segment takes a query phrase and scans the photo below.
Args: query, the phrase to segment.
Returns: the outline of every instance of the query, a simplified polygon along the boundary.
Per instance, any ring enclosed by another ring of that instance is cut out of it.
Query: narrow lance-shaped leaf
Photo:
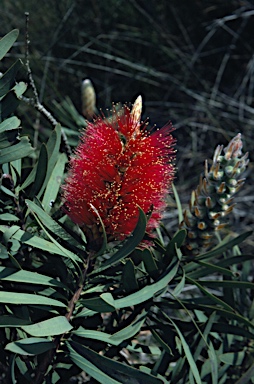
[[[66,257],[68,257],[64,248],[60,248],[56,245],[50,241],[44,239],[40,237],[24,231],[22,230],[17,226],[14,226],[10,228],[13,229],[13,233],[8,234],[8,239],[6,239],[7,242],[12,238],[19,241],[23,244],[25,244],[44,251],[53,253],[54,254]],[[3,226],[0,226],[0,231],[4,233],[4,237],[6,233],[6,232],[10,232]],[[73,259],[77,261],[79,260],[78,256],[72,254]]]
[[[140,209],[139,210],[139,219],[137,224],[133,232],[127,240],[125,240],[121,247],[119,251],[118,251],[111,257],[108,260],[104,261],[102,266],[98,268],[93,272],[97,274],[120,261],[121,260],[129,255],[139,244],[143,238],[144,237],[147,221],[145,213]]]
[[[179,260],[173,260],[169,268],[169,272],[163,277],[158,281],[150,285],[146,286],[134,293],[120,299],[114,300],[112,294],[108,293],[103,293],[98,297],[90,299],[81,299],[84,306],[92,310],[99,312],[111,312],[117,309],[128,307],[144,302],[161,293],[166,288],[168,284],[174,277],[178,269],[179,264]]]
[[[75,331],[72,333],[80,337],[91,339],[93,339],[103,341],[112,345],[118,345],[124,341],[132,337],[139,332],[146,318],[147,313],[145,312],[140,315],[130,324],[126,327],[119,331],[111,335],[104,332],[91,330],[86,329],[81,326]]]
[[[21,304],[40,305],[46,305],[60,307],[65,307],[66,305],[60,301],[43,296],[40,295],[23,293],[15,292],[0,291],[0,302],[3,303],[21,305]]]
[[[60,154],[56,164],[49,178],[48,184],[47,184],[42,203],[46,212],[50,212],[52,205],[55,201],[61,184],[65,166],[67,159],[66,155],[63,153],[64,154]]]
[[[177,208],[179,224],[182,222],[183,218],[182,204],[181,203],[177,190],[173,182],[172,184],[172,188],[174,195],[177,206]]]
[[[144,249],[140,254],[146,270],[149,275],[150,276],[154,279],[156,279],[158,277],[159,269],[155,260],[155,258],[151,251],[148,249]]]
[[[11,88],[12,90],[12,88],[15,83],[15,78],[18,71],[22,66],[22,64],[21,60],[17,60],[3,75],[0,79],[0,97],[1,97],[8,93]]]
[[[16,129],[20,126],[21,121],[15,116],[13,116],[6,119],[2,122],[1,121],[0,128],[0,133],[11,130]]]
[[[20,327],[24,325],[28,325],[31,324],[31,321],[26,319],[22,319],[14,316],[12,315],[1,315],[0,318],[0,327],[8,328],[13,327]]]
[[[87,359],[75,351],[72,347],[69,342],[66,342],[69,351],[69,355],[72,361],[82,370],[98,381],[99,383],[104,384],[123,384],[120,382],[115,380],[111,377],[106,374],[99,368]]]
[[[11,31],[3,37],[1,38],[0,43],[0,60],[3,58],[13,45],[15,41],[16,41],[19,34],[19,33],[18,29],[15,29]]]
[[[122,281],[123,287],[126,293],[129,293],[138,290],[139,287],[138,284],[135,274],[135,268],[134,264],[130,258],[126,263],[123,269],[122,277]]]
[[[23,283],[36,284],[44,285],[49,286],[56,286],[66,288],[66,286],[59,281],[48,276],[35,272],[23,270],[17,270],[13,268],[1,267],[0,265],[0,280],[10,281]]]
[[[43,229],[46,228],[53,234],[76,247],[79,248],[81,247],[77,240],[73,238],[70,234],[63,229],[60,224],[59,224],[47,213],[40,207],[32,201],[28,200],[26,200],[27,207],[31,210],[39,222]],[[68,250],[65,251],[65,248],[63,247],[54,239],[54,243],[61,249],[66,253],[70,254]],[[71,252],[71,256],[73,260],[77,260],[79,258],[75,254]]]
[[[55,346],[54,342],[44,338],[38,338],[32,337],[30,338],[22,339],[18,341],[12,342],[6,345],[5,349],[13,353],[18,354],[31,356],[40,354],[45,352],[51,349],[55,348]]]
[[[47,150],[45,144],[43,143],[41,147],[39,156],[36,168],[37,168],[35,176],[35,179],[30,192],[29,197],[32,198],[36,195],[39,194],[42,188],[47,170],[48,156]]]
[[[6,163],[22,158],[29,156],[34,150],[32,147],[28,137],[24,136],[25,137],[21,137],[20,141],[18,144],[12,145],[7,148],[0,150],[0,164]]]
[[[0,214],[0,220],[13,222],[14,221],[19,221],[19,218],[16,216],[12,214],[8,213],[2,213],[4,214]]]
[[[72,327],[65,316],[56,316],[56,317],[36,323],[37,324],[25,325],[21,327],[24,331],[32,336],[40,337],[41,336],[51,336],[63,334],[70,331]]]
[[[59,156],[59,151],[61,140],[61,128],[59,124],[58,124],[53,131],[48,141],[46,146],[48,155],[48,163],[46,176],[45,176],[43,185],[39,193],[38,194],[38,198],[40,198],[41,197],[43,192],[48,184],[50,178],[55,165]]]
[[[176,233],[168,244],[166,248],[166,250],[165,255],[163,260],[165,264],[168,264],[174,255],[177,255],[177,253],[176,249],[181,247],[185,240],[186,236],[186,230],[184,229],[182,230],[180,230]]]
[[[178,335],[181,341],[182,346],[186,357],[190,366],[191,371],[194,377],[197,384],[202,384],[202,383],[198,369],[196,364],[193,358],[192,354],[188,345],[182,333],[173,320],[171,320],[172,323],[177,332]]]
[[[129,383],[136,384],[144,383],[149,384],[162,384],[162,381],[154,376],[150,375],[139,370],[108,358],[99,354],[76,342],[72,341],[68,344],[68,348],[70,351],[74,351],[88,361],[93,363],[93,365],[107,376],[111,377],[111,380],[110,384],[115,382],[116,379],[118,383],[125,384]],[[101,376],[99,380],[102,384],[107,383],[103,381]]]

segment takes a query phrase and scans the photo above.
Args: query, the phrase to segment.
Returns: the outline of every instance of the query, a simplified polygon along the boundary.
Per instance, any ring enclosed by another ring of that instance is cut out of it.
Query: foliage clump
[[[0,198],[1,239],[0,268],[0,328],[1,374],[6,383],[58,383],[72,381],[80,374],[91,383],[129,383],[162,383],[226,383],[251,380],[253,368],[253,284],[248,277],[252,255],[241,253],[239,246],[251,233],[247,232],[233,236],[229,233],[208,250],[199,249],[197,253],[186,252],[186,229],[171,226],[170,230],[163,227],[157,229],[157,235],[145,247],[142,241],[146,236],[148,214],[139,209],[139,218],[132,234],[122,241],[108,242],[101,220],[102,243],[99,250],[90,252],[83,231],[69,220],[61,208],[60,189],[68,167],[69,145],[78,134],[70,128],[88,124],[69,100],[58,106],[64,121],[73,121],[68,129],[56,124],[51,128],[35,132],[37,136],[32,146],[28,137],[20,127],[21,121],[14,115],[18,102],[28,101],[23,97],[27,86],[22,82],[16,82],[16,70],[22,68],[22,62],[16,61],[0,80],[1,98],[0,151],[1,175]],[[0,40],[0,58],[4,57],[19,36],[15,29]],[[174,187],[179,220],[183,220],[183,212],[177,192]],[[42,106],[38,109],[45,114],[46,108]],[[246,156],[241,161],[246,165]],[[215,160],[219,156],[217,149]]]

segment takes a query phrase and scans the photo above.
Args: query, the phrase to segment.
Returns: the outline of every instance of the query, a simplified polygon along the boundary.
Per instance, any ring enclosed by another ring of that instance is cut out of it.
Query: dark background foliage
[[[143,94],[145,108],[143,117],[149,116],[151,123],[162,127],[170,118],[176,128],[175,135],[178,141],[177,166],[178,170],[176,183],[183,202],[187,202],[191,189],[196,186],[205,158],[210,158],[217,144],[225,144],[238,132],[243,133],[244,149],[250,151],[253,147],[253,103],[254,63],[253,59],[254,7],[252,2],[236,0],[226,1],[183,1],[93,0],[76,1],[68,0],[39,2],[35,1],[2,0],[0,35],[3,35],[13,28],[20,28],[19,41],[9,55],[25,58],[25,11],[30,13],[29,31],[31,44],[30,51],[30,63],[42,102],[54,113],[53,100],[62,101],[66,96],[70,97],[77,109],[81,110],[80,86],[83,79],[88,77],[93,81],[97,94],[97,106],[103,110],[115,102],[133,101],[138,94]],[[247,184],[236,200],[238,204],[234,214],[235,228],[251,229],[253,218],[250,209],[253,205],[252,186],[253,178],[250,165]],[[21,102],[19,114],[24,116],[23,125],[46,127],[47,123],[30,108]]]

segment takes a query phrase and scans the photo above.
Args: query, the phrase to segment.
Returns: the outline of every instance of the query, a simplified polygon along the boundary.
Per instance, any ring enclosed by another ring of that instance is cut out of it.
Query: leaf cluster
[[[22,135],[19,119],[13,115],[20,96],[25,90],[23,83],[15,83],[16,72],[7,71],[0,80],[0,87],[3,91],[0,102],[1,111],[0,140],[1,147],[0,228],[1,245],[0,260],[0,345],[1,361],[0,368],[7,383],[50,383],[67,382],[83,371],[90,383],[179,383],[185,384],[249,382],[253,368],[253,283],[249,278],[249,271],[252,255],[242,254],[238,247],[251,233],[245,233],[233,238],[224,238],[214,249],[195,257],[183,254],[186,232],[175,228],[170,233],[165,228],[159,229],[152,245],[141,240],[146,238],[145,230],[147,217],[141,210],[138,223],[131,236],[121,243],[106,243],[106,235],[101,249],[94,255],[87,249],[85,236],[79,228],[74,227],[61,210],[60,187],[66,171],[67,157],[61,148],[61,128],[57,124],[39,148],[33,149],[28,137]],[[13,31],[0,40],[0,57],[4,57],[17,38],[17,31]],[[182,215],[180,201],[175,190],[175,199],[178,203],[179,219]]]

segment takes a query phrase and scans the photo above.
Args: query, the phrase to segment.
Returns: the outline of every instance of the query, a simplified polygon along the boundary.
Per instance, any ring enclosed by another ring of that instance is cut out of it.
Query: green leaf
[[[146,301],[159,294],[166,288],[169,283],[175,276],[179,266],[179,262],[174,260],[169,268],[169,272],[163,277],[158,281],[150,285],[144,287],[138,291],[123,298],[115,300],[115,308],[119,309],[139,304]],[[103,297],[103,294],[100,296]]]
[[[7,131],[3,133],[0,134],[0,151],[5,148],[9,147],[14,144],[17,138],[17,134],[18,134],[17,130],[13,130],[11,131]]]
[[[49,178],[48,184],[47,184],[46,188],[42,202],[42,204],[44,208],[47,213],[50,212],[52,206],[52,202],[55,202],[60,187],[62,182],[62,178],[64,173],[65,165],[67,161],[67,156],[63,153],[61,154],[60,154],[56,164]]]
[[[1,121],[0,128],[0,133],[4,133],[3,132],[12,130],[17,129],[20,125],[21,121],[15,116],[13,116],[6,119],[2,122]]]
[[[238,256],[228,257],[225,259],[221,259],[217,262],[216,266],[217,265],[221,267],[226,267],[241,263],[243,263],[246,261],[253,260],[253,256],[252,254],[244,255],[246,254],[242,254]]]
[[[177,190],[174,185],[174,183],[172,183],[172,190],[174,194],[175,199],[177,207],[178,216],[178,220],[179,224],[183,221],[183,217],[182,206]]]
[[[224,362],[223,363],[235,366],[241,365],[246,354],[246,352],[244,351],[241,351],[237,352],[232,352],[221,354],[219,356],[220,361]]]
[[[0,107],[0,112],[1,120],[4,120],[11,115],[12,115],[17,108],[20,102],[17,98],[14,92],[15,91],[10,90],[1,100]]]
[[[82,317],[91,317],[95,315],[96,314],[98,313],[95,311],[90,310],[90,309],[85,308],[83,309],[76,315],[75,314],[75,318]]]
[[[228,306],[232,310],[221,308],[220,306],[216,305],[204,304],[206,305],[199,304],[195,304],[195,308],[197,309],[201,309],[207,311],[207,309],[214,311],[215,311],[222,316],[228,321],[228,319],[232,319],[237,321],[238,323],[242,323],[247,325],[247,327],[249,327],[254,328],[254,324],[247,318],[236,313],[235,310]],[[226,305],[223,301],[218,299],[218,303],[222,302],[222,303]],[[216,297],[214,297],[214,300],[211,298],[214,302],[217,302]],[[227,333],[227,329],[225,329],[225,333]],[[194,301],[195,303],[195,299],[191,299]]]
[[[1,267],[0,265],[0,280],[13,281],[13,282],[26,283],[34,284],[38,285],[55,286],[66,288],[66,286],[57,280],[45,275],[34,272],[23,270],[17,270],[13,268],[9,268]]]
[[[25,325],[21,327],[24,331],[32,336],[38,337],[43,336],[53,336],[63,334],[68,332],[73,328],[70,324],[65,316],[56,316],[56,317],[33,324],[29,325]]]
[[[39,217],[39,218],[47,228],[51,232],[55,234],[56,236],[69,243],[75,246],[80,248],[80,245],[78,241],[62,228],[60,224],[59,224],[47,213],[40,207],[32,201],[28,200],[25,201],[30,210]]]
[[[97,209],[91,204],[90,204],[92,209],[96,214],[99,220],[100,225],[102,230],[102,244],[100,248],[96,253],[97,254],[93,257],[96,257],[101,255],[105,252],[107,244],[107,235],[106,233],[104,224],[102,219]]]
[[[19,357],[21,356],[15,356],[15,361],[16,365],[20,372],[22,376],[22,379],[26,379],[28,384],[32,382],[30,375],[28,373],[28,368],[25,362]],[[14,378],[13,383],[17,384],[16,383],[15,380]]]
[[[95,297],[97,298],[85,299],[85,300],[83,299],[80,301],[84,306],[93,311],[100,313],[113,312],[115,311],[115,307],[111,305],[110,305],[106,302],[100,297]]]
[[[235,276],[234,272],[229,269],[223,268],[217,264],[219,264],[220,263],[214,264],[201,261],[194,262],[196,261],[189,263],[183,268],[187,271],[189,271],[188,276],[189,276],[193,279],[197,279],[215,273],[217,273],[221,275],[234,277]]]
[[[241,243],[254,232],[252,231],[248,231],[244,233],[229,241],[228,238],[226,238],[221,241],[219,246],[217,246],[210,251],[207,252],[203,254],[196,256],[197,260],[199,260],[211,258],[215,256],[219,256],[220,255],[227,250]]]
[[[52,132],[50,136],[46,146],[47,154],[47,168],[45,162],[44,168],[45,172],[47,169],[46,175],[44,175],[43,185],[38,194],[38,198],[40,197],[45,189],[45,188],[49,186],[49,178],[50,178],[56,162],[59,156],[59,151],[61,140],[61,128],[59,124],[58,124]],[[37,171],[38,165],[34,168],[32,170],[22,185],[21,184],[20,190],[22,190],[28,187],[34,180]]]
[[[237,289],[254,289],[254,283],[249,282],[247,281],[227,280],[200,280],[198,281],[200,285],[212,288],[217,288],[219,287]]]
[[[176,330],[181,341],[182,346],[186,357],[190,366],[191,371],[195,379],[197,384],[202,384],[198,369],[194,360],[192,354],[188,345],[183,335],[180,330],[177,326],[172,319],[170,320]]]
[[[48,232],[42,223],[35,214],[35,217],[37,221],[41,227],[44,232],[48,237],[54,243],[56,247],[58,247],[61,252],[62,250],[63,255],[68,259],[72,261],[74,265],[78,268],[80,273],[81,273],[80,267],[76,261],[77,259],[80,263],[81,259],[81,258],[63,246]]]
[[[195,349],[194,358],[196,361],[199,357],[203,348],[208,346],[207,340],[209,337],[211,329],[216,317],[216,312],[213,312],[209,318],[207,322],[204,330],[202,334],[201,333],[202,338],[201,336],[199,343],[196,345]]]
[[[113,334],[113,335],[98,331],[89,330],[85,329],[81,326],[75,331],[71,332],[77,336],[85,338],[98,340],[117,346],[122,343],[122,342],[131,338],[139,332],[146,318],[147,313],[145,312],[140,315],[130,324],[126,327],[119,331]]]
[[[254,376],[254,363],[252,363],[252,364],[248,369],[248,370],[243,373],[241,377],[235,384],[249,384],[252,380]]]
[[[14,292],[0,291],[0,303],[15,304],[19,305],[24,304],[41,305],[45,305],[61,307],[66,307],[66,305],[59,301],[54,299],[49,298],[44,296],[33,294]]]
[[[38,198],[40,198],[47,185],[48,185],[49,179],[51,175],[59,156],[59,151],[61,140],[61,128],[59,124],[58,124],[52,132],[51,136],[50,136],[46,146],[47,147],[48,159],[48,164],[46,176],[41,190],[38,194]]]
[[[212,384],[218,384],[218,378],[219,364],[216,352],[212,343],[210,341],[209,346],[208,353],[210,366],[210,370],[212,378]]]
[[[2,213],[4,214],[0,214],[0,220],[7,221],[19,221],[19,218],[16,216],[12,214],[8,213]]]
[[[142,326],[146,319],[147,312],[144,312],[135,319],[136,320],[126,327],[115,333],[110,337],[110,343],[116,343],[120,344],[121,342],[133,337],[135,335],[139,332]]]
[[[57,124],[50,136],[47,143],[47,149],[49,154],[49,158],[52,158],[52,161],[55,165],[59,152],[59,151],[61,140],[61,128],[60,124]]]
[[[89,309],[102,313],[105,312],[111,312],[115,310],[136,305],[146,301],[160,294],[164,291],[168,284],[174,277],[178,269],[179,261],[173,260],[169,268],[168,267],[169,272],[163,277],[158,281],[150,285],[144,287],[138,291],[123,298],[114,300],[112,295],[109,293],[104,293],[100,295],[100,297],[88,299],[82,299],[82,304]]]
[[[254,339],[254,333],[251,333],[250,331],[243,327],[239,327],[239,325],[232,325],[228,323],[230,322],[223,323],[225,322],[220,322],[222,323],[214,323],[212,327],[212,332],[230,334],[244,337],[245,338]]]
[[[0,190],[9,196],[13,197],[15,199],[18,197],[11,191],[2,185],[0,187]]]
[[[182,271],[183,275],[180,281],[176,286],[172,292],[172,296],[176,298],[177,297],[180,295],[185,286],[185,275],[184,271]]]
[[[15,41],[16,41],[19,34],[19,30],[15,29],[11,31],[3,37],[1,38],[0,43],[0,60],[3,58],[13,45]]]
[[[6,230],[6,227],[0,225],[0,231],[4,233],[4,237],[6,233],[10,234],[9,240],[12,236],[13,238],[14,239],[19,241],[23,244],[24,244],[55,254],[69,258],[69,255],[68,255],[63,247],[60,247],[51,242],[40,237],[24,231],[18,228],[20,227],[16,226],[13,226],[8,229],[13,229],[13,233],[9,232],[9,230]],[[78,261],[79,257],[72,253],[72,259]]]
[[[29,196],[31,198],[40,193],[41,193],[42,187],[44,183],[45,177],[47,172],[48,156],[46,145],[43,143],[41,147],[39,156],[38,161],[36,166],[36,170],[35,179],[31,190]]]
[[[21,191],[28,187],[28,186],[34,182],[35,177],[37,169],[37,166],[33,167],[31,171],[24,181],[22,185],[18,187],[19,191]]]
[[[143,383],[150,384],[162,384],[162,381],[154,376],[144,373],[139,370],[126,365],[108,358],[99,354],[76,342],[72,341],[66,344],[70,352],[70,356],[74,362],[73,357],[77,359],[77,357],[85,364],[81,366],[77,364],[80,368],[85,370],[89,374],[101,383],[104,384],[111,384],[115,383],[128,384],[139,384]],[[88,372],[85,366],[88,362],[92,364],[93,370],[92,374]],[[112,381],[107,381],[110,379]],[[103,376],[104,373],[105,379]]]
[[[150,276],[154,279],[156,279],[158,276],[159,271],[156,263],[155,258],[152,253],[149,249],[144,249],[140,254],[146,270],[149,275]]]
[[[103,261],[103,266],[99,268],[98,267],[94,273],[96,273],[97,274],[123,259],[133,252],[134,250],[139,244],[142,240],[144,236],[146,228],[147,221],[145,213],[139,208],[139,219],[137,224],[133,232],[128,238],[125,242],[123,242],[121,249],[114,254],[111,258],[105,261]]]
[[[3,244],[0,244],[0,259],[5,259],[9,258],[9,256],[8,252],[6,248]]]
[[[14,91],[17,97],[17,98],[21,98],[22,94],[23,95],[27,88],[27,84],[25,82],[21,81],[20,82],[16,84],[13,88]]]
[[[203,293],[207,296],[214,302],[218,305],[224,308],[229,311],[234,311],[233,308],[226,303],[222,300],[216,296],[212,294],[201,285],[199,281],[194,280],[188,277],[186,277],[186,280],[195,285],[200,289],[202,293]]]
[[[66,343],[69,351],[69,355],[72,361],[82,370],[102,384],[122,384],[122,383],[113,379],[109,376],[107,375],[95,365],[91,362],[76,352],[71,346],[69,342]]]
[[[15,187],[15,190],[16,192],[17,184],[19,184],[21,175],[22,163],[21,159],[18,159],[14,161],[10,164],[11,173],[13,181],[13,183]]]
[[[20,142],[18,144],[12,145],[10,147],[3,149],[0,150],[0,164],[6,163],[25,157],[29,156],[33,151],[33,149],[30,142],[28,137],[26,136],[25,136],[20,138]]]
[[[10,343],[6,345],[5,349],[16,354],[27,355],[37,355],[45,352],[56,347],[54,343],[54,342],[44,338],[37,338],[31,337],[33,338],[28,338],[13,342]]]
[[[126,263],[123,269],[122,277],[122,281],[123,287],[126,293],[129,293],[138,290],[139,286],[135,275],[135,267],[133,262],[129,259]]]
[[[102,342],[109,343],[113,345],[119,345],[119,343],[118,342],[110,341],[111,335],[100,331],[89,330],[84,328],[81,326],[76,330],[71,333],[73,334],[80,337],[88,339],[98,340]]]
[[[28,325],[31,324],[31,321],[25,319],[21,319],[16,317],[12,315],[1,315],[0,318],[0,327],[6,327],[4,328],[15,327],[19,327],[24,325]]]
[[[173,354],[171,348],[169,346],[160,336],[154,329],[151,329],[152,334],[155,339],[159,344],[169,355],[173,356]]]
[[[17,60],[3,75],[0,79],[0,97],[1,97],[7,94],[12,88],[15,83],[15,78],[18,71],[22,66],[22,64],[21,60]]]
[[[181,247],[185,240],[186,236],[186,231],[185,229],[181,229],[173,236],[172,240],[168,243],[163,261],[166,264],[168,264],[171,260],[173,256],[177,255],[176,249],[178,249]]]
[[[65,248],[57,241],[55,239],[46,229],[47,228],[57,236],[58,236],[67,241],[71,241],[71,244],[77,244],[77,241],[76,241],[57,223],[44,211],[37,205],[33,202],[29,200],[25,201],[28,207],[33,213],[33,214],[41,227],[52,242],[61,250],[63,255],[68,258],[75,262],[77,260],[81,260],[77,255]]]

